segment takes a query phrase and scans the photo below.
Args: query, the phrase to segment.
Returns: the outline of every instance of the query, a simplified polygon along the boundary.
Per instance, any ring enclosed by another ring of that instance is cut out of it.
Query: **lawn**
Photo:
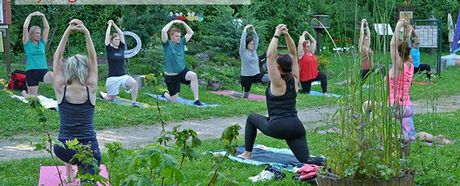
[[[211,93],[202,85],[200,88],[200,98],[204,103],[218,104],[222,106],[211,108],[197,108],[175,103],[159,102],[163,114],[163,118],[166,122],[179,121],[194,119],[206,119],[216,117],[225,117],[243,115],[247,115],[253,112],[266,113],[266,104],[263,102],[249,101],[216,95]],[[98,101],[95,114],[95,129],[113,128],[144,125],[154,125],[159,123],[158,113],[156,108],[148,109],[141,109],[118,105],[104,101]],[[3,102],[0,106],[2,113],[0,117],[2,128],[0,128],[0,138],[12,136],[18,134],[27,134],[34,135],[40,128],[32,117],[26,117],[31,114],[27,111],[27,105],[9,97],[9,93],[4,90],[0,90],[0,98]],[[434,77],[432,85],[414,85],[412,89],[412,96],[413,100],[424,99],[433,99],[434,96],[438,97],[458,94],[457,87],[460,87],[460,81],[455,81],[460,78],[460,69],[456,68],[449,68],[440,76]],[[329,92],[337,94],[345,94],[345,87],[342,85],[334,85],[335,82],[343,81],[346,76],[343,72],[345,68],[345,62],[353,60],[353,56],[342,56],[341,60],[338,56],[334,55],[328,57],[329,63],[328,67],[329,77],[328,88]],[[331,106],[335,104],[336,99],[332,98],[308,96],[309,95],[299,95],[297,107],[300,109],[305,108],[323,106]],[[159,94],[166,89],[162,84],[158,86],[150,85],[140,89],[138,100],[152,105],[156,105],[156,100],[145,95],[144,92],[155,92]],[[57,111],[50,110],[45,112],[49,120],[50,130],[57,130],[59,127],[59,120]],[[51,85],[41,84],[39,89],[41,94],[54,99],[54,95]],[[101,65],[100,70],[100,79],[99,84],[100,90],[105,90],[105,82],[103,77],[106,77],[107,65]],[[263,95],[265,90],[265,84],[253,86],[251,92],[258,94]],[[193,98],[190,88],[182,86],[181,92],[181,96],[189,99]],[[226,88],[238,91],[242,88],[237,84],[232,85],[227,85]],[[427,61],[433,62],[434,56],[423,55],[421,59],[428,59]],[[425,75],[417,75],[417,81],[425,81]],[[313,85],[311,90],[321,91],[320,85]],[[130,95],[121,90],[121,97],[130,98]],[[18,69],[23,68],[14,64],[13,69]],[[2,71],[0,76],[9,79]]]
[[[460,155],[460,142],[455,144],[443,146],[431,146],[421,143],[416,143],[412,145],[411,159],[417,171],[416,182],[417,185],[456,185],[460,184]],[[52,165],[51,159],[47,158],[34,158],[30,159],[0,162],[0,182],[6,185],[37,185],[38,181],[39,167],[42,165]],[[417,131],[424,131],[435,134],[442,134],[447,137],[453,139],[460,139],[460,110],[447,113],[433,113],[414,116]],[[182,169],[186,175],[185,185],[205,185],[211,178],[210,174],[213,169],[213,159],[208,155],[201,155],[194,161],[186,160]],[[247,165],[226,160],[225,163],[224,173],[230,176],[241,185],[247,185],[251,184],[247,178],[256,175],[265,168],[262,166],[257,166]],[[311,154],[318,155],[325,155],[328,142],[332,140],[338,140],[336,134],[331,134],[321,135],[308,130],[307,137]],[[259,134],[255,143],[282,148],[288,148],[284,141],[271,138]],[[196,150],[201,154],[208,151],[223,149],[222,144],[217,140],[206,140]],[[255,185],[300,185],[300,183],[291,179],[294,174],[284,171],[288,175],[281,181],[271,181]],[[103,154],[103,163],[108,164],[107,153]],[[241,136],[238,144],[243,144],[244,142]],[[179,155],[175,154],[176,159],[180,159]],[[239,133],[244,133],[243,128]]]

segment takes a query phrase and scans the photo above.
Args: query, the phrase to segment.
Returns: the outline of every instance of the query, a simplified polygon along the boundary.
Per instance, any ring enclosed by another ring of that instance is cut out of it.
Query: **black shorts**
[[[370,69],[362,69],[361,72],[361,76],[362,80],[364,80],[368,77],[371,72],[372,74],[372,70]]]
[[[253,83],[262,82],[262,79],[265,74],[264,73],[260,73],[253,76],[241,76],[241,84],[243,87],[245,92],[249,92]]]
[[[26,78],[27,86],[38,86],[39,82],[43,82],[44,81],[44,77],[48,71],[47,69],[30,69],[32,70],[28,70],[24,73],[26,74]]]
[[[185,85],[190,85],[191,81],[187,81],[185,78],[188,71],[189,73],[189,71],[186,67],[183,71],[176,75],[172,75],[172,76],[164,74],[165,82],[166,84],[168,89],[169,95],[173,96],[180,92],[180,83],[187,84]]]

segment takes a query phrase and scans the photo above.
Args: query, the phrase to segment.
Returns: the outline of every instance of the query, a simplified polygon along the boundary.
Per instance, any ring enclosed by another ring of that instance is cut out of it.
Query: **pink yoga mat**
[[[236,91],[230,90],[223,90],[221,91],[212,91],[210,92],[215,94],[227,96],[234,98],[241,98],[242,93]],[[265,96],[253,94],[249,94],[248,98],[246,98],[250,100],[261,101],[265,101],[266,99],[266,97]]]
[[[55,186],[60,185],[59,175],[56,170],[56,166],[41,166],[40,169],[40,174],[38,186]],[[109,178],[108,173],[105,165],[100,165],[100,175],[106,178]],[[65,174],[66,176],[66,171],[64,166],[58,166],[59,172],[61,173],[61,177],[64,182]],[[78,169],[77,166],[74,166],[75,173],[75,175]],[[78,186],[79,184],[79,180],[76,180],[73,184],[77,183]],[[102,186],[104,184],[97,183],[98,186]]]

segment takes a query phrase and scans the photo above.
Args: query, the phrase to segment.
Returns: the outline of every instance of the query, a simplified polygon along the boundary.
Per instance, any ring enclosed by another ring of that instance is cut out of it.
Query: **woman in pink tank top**
[[[373,51],[370,47],[371,38],[370,31],[368,25],[367,19],[363,19],[361,22],[360,34],[359,43],[359,51],[362,56],[361,71],[361,76],[362,80],[366,80],[365,79],[371,71],[374,65],[373,62]]]
[[[399,120],[401,124],[404,141],[411,141],[415,140],[416,136],[415,128],[413,122],[413,114],[412,105],[410,99],[410,90],[412,81],[414,66],[411,57],[410,58],[409,35],[412,28],[406,20],[399,20],[396,26],[395,31],[390,44],[390,53],[392,61],[392,65],[389,71],[389,95],[388,99],[390,106],[394,108],[396,112],[395,117]],[[403,40],[400,40],[400,33],[401,27],[404,27],[404,33]]]

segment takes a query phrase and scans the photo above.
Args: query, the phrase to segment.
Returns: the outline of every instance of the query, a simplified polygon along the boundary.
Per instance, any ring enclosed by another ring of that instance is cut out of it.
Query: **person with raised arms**
[[[161,31],[161,39],[163,43],[164,53],[165,58],[164,73],[165,82],[167,86],[168,91],[162,94],[167,100],[172,101],[176,101],[179,95],[181,83],[188,85],[191,87],[194,99],[194,105],[203,106],[199,99],[198,79],[196,73],[188,70],[186,67],[185,58],[185,44],[190,40],[194,33],[194,32],[184,21],[178,20],[171,20]],[[186,32],[185,36],[181,37],[181,32],[179,28],[173,26],[173,24],[181,24],[185,28]]]
[[[98,71],[96,53],[89,30],[85,26],[82,21],[73,18],[70,22],[62,37],[54,55],[53,61],[54,77],[54,90],[58,104],[59,117],[60,121],[58,140],[64,144],[64,146],[54,145],[54,152],[58,158],[65,162],[66,172],[66,182],[72,183],[74,180],[74,171],[71,164],[76,163],[82,171],[82,175],[87,173],[91,174],[95,174],[96,167],[85,164],[81,161],[75,162],[70,161],[77,152],[67,148],[66,141],[77,139],[82,145],[89,145],[93,156],[97,161],[99,167],[101,160],[101,156],[94,126],[94,114],[96,102],[96,94],[98,87]],[[79,32],[83,33],[86,41],[87,57],[79,54],[69,57],[63,61],[63,55],[69,35],[73,32]]]
[[[48,66],[46,56],[45,48],[48,38],[50,28],[46,17],[43,13],[39,12],[33,12],[27,16],[23,25],[23,37],[22,37],[24,49],[26,60],[26,77],[27,91],[22,91],[22,96],[27,97],[31,95],[36,96],[38,95],[38,88],[39,82],[49,83],[53,83],[53,72],[48,72]],[[30,22],[33,16],[41,17],[43,24],[43,33],[39,26],[35,25],[29,28]]]
[[[108,27],[105,36],[105,43],[107,54],[107,58],[109,69],[108,73],[108,77],[106,81],[106,86],[107,94],[100,92],[100,96],[105,99],[111,101],[119,94],[119,89],[122,88],[129,90],[131,94],[132,107],[140,107],[140,104],[136,101],[138,94],[138,85],[135,79],[128,75],[126,73],[125,61],[126,59],[124,54],[126,45],[125,38],[121,29],[111,20],[108,20]],[[111,27],[115,27],[116,33],[111,33]]]
[[[374,54],[373,50],[370,47],[371,38],[370,31],[367,20],[363,19],[361,22],[360,32],[359,45],[359,51],[362,57],[361,64],[361,76],[362,80],[365,80],[371,71],[372,71],[374,64],[373,58]]]
[[[261,73],[259,67],[259,56],[257,55],[257,51],[259,44],[259,38],[257,33],[255,30],[254,26],[249,24],[249,25],[245,26],[241,35],[240,41],[239,52],[240,57],[241,61],[241,84],[244,90],[243,98],[248,98],[251,87],[253,83],[260,82],[269,82],[269,78],[268,74]],[[247,38],[247,31],[252,28],[252,38]]]
[[[295,156],[298,161],[302,163],[311,163],[321,165],[325,162],[324,157],[310,157],[309,149],[307,145],[305,128],[297,115],[296,104],[296,100],[298,89],[299,75],[298,58],[295,44],[288,32],[286,25],[281,24],[276,27],[274,35],[269,45],[267,53],[268,63],[268,73],[271,80],[266,90],[268,117],[253,113],[249,115],[246,121],[245,132],[245,152],[237,156],[246,159],[251,159],[253,147],[258,129],[264,134],[279,139],[284,139]],[[278,44],[281,34],[283,34],[287,44],[288,50],[288,54],[278,55]]]
[[[319,71],[318,66],[318,61],[315,55],[316,47],[316,40],[305,30],[301,36],[300,36],[297,49],[298,51],[299,69],[300,67],[299,77],[300,83],[302,87],[301,93],[309,94],[311,89],[311,85],[313,81],[319,80],[321,83],[322,92],[325,96],[329,96],[327,92],[327,75]],[[305,38],[306,35],[308,35],[308,39]]]

